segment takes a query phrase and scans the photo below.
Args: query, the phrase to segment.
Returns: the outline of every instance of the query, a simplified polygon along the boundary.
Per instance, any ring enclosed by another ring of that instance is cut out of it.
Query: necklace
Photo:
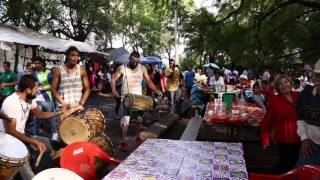
[[[22,115],[21,120],[23,120],[25,118],[29,108],[28,104],[27,102],[27,107],[25,108],[23,107],[21,99],[19,95],[18,94],[19,98],[19,100],[21,107],[22,112],[23,110],[23,117]]]
[[[78,74],[77,68],[76,70],[76,74],[74,78],[73,77],[73,81],[68,72],[68,67],[65,68],[67,68],[66,72],[69,82],[73,83],[77,80]],[[71,74],[75,74],[73,73],[75,72],[71,73]]]

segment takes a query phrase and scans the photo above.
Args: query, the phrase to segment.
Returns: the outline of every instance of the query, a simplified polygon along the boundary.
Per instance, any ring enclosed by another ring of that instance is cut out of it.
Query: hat
[[[313,71],[312,67],[308,64],[305,64],[303,68],[303,71]]]
[[[243,79],[248,80],[247,76],[243,74],[241,75],[240,75],[239,79]]]
[[[206,75],[196,75],[194,78],[194,82],[199,82],[204,80],[208,80],[207,79]]]
[[[320,73],[320,61],[319,59],[315,65],[314,69],[313,70],[314,73]]]

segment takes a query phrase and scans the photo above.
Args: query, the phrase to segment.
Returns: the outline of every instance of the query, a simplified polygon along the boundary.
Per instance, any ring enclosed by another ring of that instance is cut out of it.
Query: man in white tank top
[[[51,91],[54,98],[59,102],[61,106],[66,106],[68,110],[68,108],[72,106],[76,106],[81,109],[83,109],[83,106],[87,100],[90,94],[90,88],[88,78],[86,71],[82,66],[78,65],[79,57],[79,50],[75,47],[70,47],[67,51],[67,65],[59,67],[55,69],[54,74],[53,80],[51,86]]]
[[[142,81],[144,80],[150,89],[152,90],[157,94],[161,96],[161,91],[157,90],[151,79],[150,79],[145,66],[140,64],[140,54],[134,51],[130,54],[129,59],[129,64],[120,66],[115,73],[111,83],[113,96],[120,97],[116,89],[116,82],[121,76],[123,81],[121,92],[121,102],[122,102],[124,94],[130,93],[142,95]],[[122,132],[121,135],[122,140],[121,149],[123,151],[128,151],[127,138],[127,132],[129,124],[130,118],[130,114],[123,109],[123,105],[121,104],[120,109],[121,120],[120,124]],[[141,131],[142,127],[142,120],[137,121],[137,135]]]

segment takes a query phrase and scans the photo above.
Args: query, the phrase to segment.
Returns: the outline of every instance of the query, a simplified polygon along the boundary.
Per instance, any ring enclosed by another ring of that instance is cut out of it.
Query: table
[[[260,123],[263,118],[264,115],[262,111],[258,106],[251,104],[248,103],[244,104],[233,104],[231,110],[232,111],[228,111],[223,107],[223,103],[221,104],[216,103],[212,102],[209,102],[206,107],[206,111],[204,116],[205,122],[210,123],[221,123],[229,125],[241,125],[260,126]]]
[[[105,177],[104,180],[117,180],[121,179],[132,180],[142,180],[146,179],[159,180],[171,180],[176,179],[180,180],[184,179],[189,180],[206,179],[210,180],[217,179],[244,180],[248,178],[245,161],[243,156],[242,143],[236,143],[210,142],[172,140],[162,139],[148,139],[142,144],[125,160]]]

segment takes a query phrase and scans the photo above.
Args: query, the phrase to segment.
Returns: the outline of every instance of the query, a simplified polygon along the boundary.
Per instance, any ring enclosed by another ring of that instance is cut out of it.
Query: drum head
[[[19,140],[11,135],[0,132],[0,161],[7,161],[13,163],[22,163],[21,161],[25,162],[27,160],[28,152],[27,147]]]
[[[80,176],[73,172],[67,169],[59,168],[49,168],[51,169],[47,169],[43,171],[42,171],[35,176],[32,180],[84,180]]]
[[[79,119],[79,118],[72,117],[68,117],[62,121],[59,127],[59,134],[62,140],[67,144],[69,144],[80,141],[88,141],[89,139],[89,128],[88,124],[87,124]]]
[[[126,94],[124,97],[123,102],[123,106],[125,109],[129,109],[132,108],[133,104],[133,96],[130,94]]]

